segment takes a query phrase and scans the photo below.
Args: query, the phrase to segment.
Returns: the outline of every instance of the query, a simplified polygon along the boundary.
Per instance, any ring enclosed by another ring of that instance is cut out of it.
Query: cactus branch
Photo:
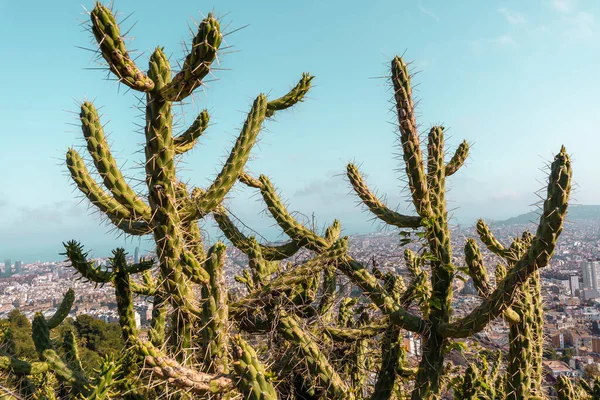
[[[116,76],[120,82],[135,90],[145,92],[154,89],[154,83],[138,68],[130,57],[125,46],[124,41],[120,34],[120,30],[113,14],[110,9],[97,2],[90,14],[92,25],[92,31],[98,44],[101,53],[108,65],[110,69]]]
[[[92,158],[96,168],[103,180],[105,186],[112,193],[113,197],[125,207],[131,214],[133,218],[140,218],[145,220],[149,220],[151,213],[150,207],[142,201],[127,183],[110,151],[98,113],[92,103],[88,102],[84,102],[81,106],[81,110],[80,117],[83,134],[87,144],[87,148]]]
[[[564,147],[562,147],[560,153],[556,155],[551,167],[547,195],[536,234],[529,249],[509,271],[491,295],[468,315],[454,322],[438,325],[438,332],[442,335],[448,337],[466,337],[481,331],[489,321],[499,316],[512,302],[519,285],[523,283],[535,271],[546,266],[552,255],[566,215],[571,186],[571,163]]]
[[[372,213],[386,223],[401,228],[417,228],[421,226],[421,217],[413,216],[406,216],[398,213],[390,209],[379,200],[368,188],[356,166],[352,164],[348,164],[347,169],[347,175],[354,190],[363,202],[369,209]]]
[[[213,212],[213,216],[219,227],[224,234],[232,243],[236,247],[245,254],[250,250],[250,241],[235,225],[228,216],[224,207],[218,206]],[[262,257],[268,261],[276,261],[291,257],[300,249],[295,242],[291,241],[281,245],[275,246],[259,245],[261,250]]]
[[[450,161],[446,164],[445,169],[445,173],[446,177],[451,176],[460,169],[466,160],[468,156],[469,150],[469,146],[467,142],[463,141],[458,147]]]
[[[171,82],[165,85],[160,89],[162,97],[167,100],[172,102],[181,101],[187,97],[198,87],[202,84],[202,80],[210,71],[210,67],[215,59],[223,37],[220,28],[220,24],[210,12],[207,17],[199,24],[197,33],[193,39],[190,52],[185,59],[182,70],[175,76]]]
[[[307,73],[303,73],[302,77],[296,86],[285,95],[277,99],[268,102],[267,109],[267,117],[274,116],[275,112],[289,108],[302,101],[309,90],[311,86],[311,82],[314,77]]]
[[[203,134],[205,130],[208,126],[209,120],[209,115],[207,110],[203,110],[198,116],[195,120],[193,124],[184,132],[180,135],[174,138],[175,152],[177,154],[182,154],[192,149],[196,143],[198,138]]]

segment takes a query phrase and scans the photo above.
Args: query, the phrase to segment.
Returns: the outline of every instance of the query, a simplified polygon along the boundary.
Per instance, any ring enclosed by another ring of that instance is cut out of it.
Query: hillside
[[[600,219],[600,205],[571,205],[568,210],[567,221],[576,222],[576,221]],[[494,222],[494,225],[499,226],[520,225],[538,221],[539,217],[539,213],[534,211],[523,214],[501,221]]]

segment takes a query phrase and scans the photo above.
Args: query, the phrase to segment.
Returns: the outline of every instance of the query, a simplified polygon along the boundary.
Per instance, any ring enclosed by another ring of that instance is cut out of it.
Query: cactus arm
[[[191,251],[183,250],[181,258],[181,264],[183,273],[193,282],[202,285],[208,283],[210,279],[209,275],[207,271],[197,259]]]
[[[153,300],[153,305],[151,325],[148,334],[149,339],[151,344],[155,346],[162,346],[165,342],[166,316],[167,301],[164,294],[160,288],[157,288]]]
[[[326,241],[327,241],[331,244],[332,244],[339,239],[341,232],[341,224],[339,220],[335,219],[332,224],[326,229],[324,237]]]
[[[377,280],[362,264],[346,255],[338,264],[338,268],[355,284],[363,290],[364,295],[368,297],[382,312],[390,318],[391,322],[402,328],[413,332],[422,333],[429,327],[426,321],[411,313],[394,301],[390,295],[381,286]]]
[[[131,59],[125,47],[124,41],[120,34],[120,29],[110,9],[96,2],[96,5],[90,14],[92,25],[92,31],[95,37],[102,55],[111,70],[116,76],[120,82],[135,90],[145,92],[153,89],[154,85],[153,81],[146,76],[135,64]]]
[[[49,370],[49,365],[45,362],[30,362],[18,359],[14,357],[8,356],[0,356],[0,370],[7,371],[22,375],[39,375],[45,373]]]
[[[559,376],[556,383],[555,387],[557,394],[558,400],[575,400],[578,398],[575,393],[573,386],[568,378],[564,376]]]
[[[270,280],[271,274],[266,261],[262,255],[262,250],[258,243],[254,237],[249,237],[249,246],[247,250],[248,260],[248,265],[250,269],[252,278],[253,286],[260,287],[264,286]]]
[[[435,126],[430,129],[428,137],[427,177],[428,198],[432,212],[436,215],[438,224],[446,225],[446,213],[445,190],[446,192],[445,179],[444,152],[444,128],[439,126]],[[444,229],[439,230],[444,232]]]
[[[299,102],[303,101],[304,97],[311,87],[311,82],[314,77],[307,73],[303,73],[301,78],[297,85],[293,88],[285,95],[277,99],[268,102],[266,115],[271,118],[275,113],[277,111],[283,110],[293,106]]]
[[[508,255],[508,251],[493,234],[485,222],[481,218],[477,222],[476,229],[481,241],[482,241],[491,252],[505,259]]]
[[[222,206],[218,206],[213,212],[213,216],[219,227],[226,237],[231,241],[234,246],[244,253],[248,252],[250,248],[250,241],[235,225],[231,220]],[[293,240],[282,245],[274,246],[259,245],[262,256],[266,261],[278,261],[292,256],[300,249]]]
[[[81,106],[80,118],[82,125],[83,134],[87,144],[88,151],[92,157],[94,164],[102,179],[107,189],[111,192],[115,199],[128,209],[134,218],[141,218],[149,221],[151,213],[150,207],[140,199],[130,186],[128,185],[111,153],[97,110],[91,102],[84,102]]]
[[[209,188],[198,200],[196,204],[197,213],[196,219],[211,212],[220,204],[233,185],[237,180],[239,175],[242,171],[249,157],[251,149],[255,143],[265,117],[267,105],[267,101],[265,96],[261,94],[256,99],[239,136],[223,168]]]
[[[60,325],[68,315],[70,313],[75,297],[73,289],[69,289],[65,294],[56,312],[47,322],[48,328],[53,329]]]
[[[130,287],[132,292],[138,295],[147,296],[154,296],[156,292],[156,288],[144,285],[142,285],[134,281],[130,281]]]
[[[194,255],[197,260],[204,260],[206,257],[204,245],[202,238],[200,229],[197,221],[190,221],[182,224],[182,227],[185,244],[185,248]]]
[[[394,89],[394,95],[400,131],[400,140],[403,151],[403,155],[406,166],[406,171],[413,200],[417,213],[421,216],[427,216],[429,208],[427,196],[427,184],[416,121],[409,74],[407,65],[400,57],[396,56],[391,62],[392,82]]]
[[[237,386],[238,390],[243,394],[245,399],[252,400],[277,400],[278,396],[272,384],[266,375],[266,368],[260,361],[254,349],[243,340],[239,334],[232,338],[232,344],[234,348],[234,356],[235,360],[233,364],[234,373],[238,381]]]
[[[331,312],[334,306],[335,298],[337,287],[337,276],[335,267],[330,267],[323,270],[323,277],[322,294],[318,310],[322,320],[325,322],[329,321],[331,317]]]
[[[446,164],[445,169],[445,173],[446,177],[451,176],[460,169],[466,160],[468,156],[469,150],[469,144],[464,140],[458,147],[450,161]]]
[[[130,285],[132,292],[139,295],[148,296],[155,296],[157,292],[157,286],[156,282],[152,276],[150,270],[146,270],[142,272],[142,277],[143,283],[139,283],[133,280],[130,280]]]
[[[65,349],[65,357],[68,364],[73,370],[76,373],[83,375],[85,374],[81,362],[78,352],[77,342],[74,334],[72,330],[68,330],[65,334],[63,338],[63,345]]]
[[[321,237],[314,232],[304,226],[295,219],[289,212],[278,196],[274,187],[270,181],[266,176],[261,175],[259,179],[261,184],[260,191],[269,211],[283,231],[300,247],[305,247],[312,251],[319,252],[329,247],[327,240]]]
[[[421,217],[415,216],[406,216],[398,213],[390,209],[384,204],[371,192],[360,174],[357,167],[353,164],[348,164],[347,169],[347,175],[354,190],[359,197],[372,213],[387,224],[402,228],[417,228],[421,226]]]
[[[227,345],[229,335],[228,324],[228,305],[227,290],[224,271],[226,248],[224,244],[218,242],[210,248],[204,266],[210,277],[209,285],[204,285],[201,289],[202,297],[204,301],[202,305],[202,341],[205,352],[204,364],[210,366],[209,372],[226,373],[229,368],[228,364]]]
[[[174,138],[175,150],[175,154],[182,154],[192,149],[196,143],[198,138],[202,135],[208,126],[209,120],[209,115],[207,110],[203,110],[196,118],[192,125],[184,132],[178,136]]]
[[[325,387],[328,394],[327,398],[334,399],[355,399],[354,395],[350,393],[348,387],[343,381],[314,341],[301,327],[296,316],[292,315],[288,315],[285,311],[279,310],[277,314],[277,330],[281,336],[297,347],[298,350],[308,365],[309,371],[315,378],[319,380],[322,387]]]
[[[403,345],[401,331],[397,326],[391,325],[385,330],[381,344],[382,354],[381,367],[378,374],[373,393],[370,400],[386,400],[393,399],[394,388],[396,384],[397,371],[402,367],[401,363],[402,359]]]
[[[526,281],[533,272],[547,265],[553,253],[566,216],[571,186],[571,178],[572,172],[570,159],[563,146],[551,166],[547,195],[536,234],[529,249],[509,271],[493,292],[476,308],[468,315],[454,322],[438,325],[438,332],[442,335],[448,337],[466,337],[481,331],[487,322],[499,316],[513,301],[519,285]]]
[[[246,172],[241,172],[238,178],[240,182],[248,186],[253,188],[260,189],[262,188],[262,184],[258,179],[254,178]]]
[[[64,245],[66,252],[64,253],[72,264],[70,265],[78,271],[83,277],[89,281],[97,283],[107,283],[112,279],[112,275],[111,271],[103,270],[100,266],[96,266],[95,262],[86,260],[88,253],[83,253],[83,246],[79,243],[75,241],[70,241],[62,245]]]
[[[151,229],[149,225],[146,221],[137,219],[123,219],[119,218],[114,215],[106,213],[106,216],[117,228],[121,230],[125,233],[134,236],[143,236],[151,234]]]
[[[466,264],[469,270],[469,274],[473,280],[474,285],[478,292],[479,296],[485,298],[491,293],[491,289],[486,269],[483,263],[483,259],[479,249],[476,243],[473,239],[469,238],[466,242],[464,251]]]
[[[96,374],[97,374],[94,379],[91,392],[86,398],[86,400],[101,400],[110,399],[118,397],[118,393],[113,393],[112,387],[120,383],[116,376],[121,370],[120,365],[118,365],[112,357],[105,356],[102,361],[99,369],[95,370]]]
[[[145,235],[151,232],[146,221],[139,218],[134,218],[128,209],[101,188],[91,176],[80,155],[73,149],[69,149],[66,156],[66,162],[72,178],[78,188],[86,197],[89,201],[101,211],[119,228],[128,234],[137,235]]]
[[[229,375],[223,374],[210,374],[202,372],[183,366],[175,360],[168,357],[156,347],[150,343],[137,339],[134,346],[136,352],[144,358],[145,367],[152,369],[153,374],[179,388],[187,390],[195,394],[204,395],[229,392],[233,387],[234,382]]]
[[[155,264],[155,261],[152,259],[146,260],[142,259],[139,263],[137,263],[130,265],[126,265],[124,268],[124,272],[128,274],[132,274],[143,273],[150,270]]]
[[[88,391],[87,384],[88,386],[87,377],[72,370],[60,357],[54,349],[50,337],[50,331],[45,319],[41,313],[37,313],[32,323],[32,337],[37,351],[41,360],[49,365],[49,369],[52,370],[59,380],[72,386],[75,392],[86,395]]]
[[[469,238],[466,242],[465,247],[465,260],[471,277],[480,297],[485,298],[489,296],[493,289],[489,281],[487,274],[479,248],[473,239]],[[518,323],[520,319],[519,315],[510,307],[507,307],[503,315],[506,320],[510,323]],[[502,276],[496,279],[498,282],[502,280],[505,274],[502,271],[502,267],[496,271]]]
[[[127,271],[127,265],[125,257],[125,249],[119,248],[113,251],[113,256],[110,261],[114,272],[114,277],[113,281],[117,303],[117,308],[119,316],[119,321],[123,338],[126,344],[132,343],[138,337],[138,329],[135,322],[135,315],[133,303],[133,299],[130,284],[130,277]]]
[[[185,59],[182,70],[172,78],[173,80],[161,88],[161,94],[164,99],[172,102],[181,101],[187,97],[198,87],[202,84],[202,80],[210,71],[210,66],[216,58],[217,52],[223,38],[219,23],[210,12],[209,15],[199,24],[197,33],[193,39],[190,52]]]

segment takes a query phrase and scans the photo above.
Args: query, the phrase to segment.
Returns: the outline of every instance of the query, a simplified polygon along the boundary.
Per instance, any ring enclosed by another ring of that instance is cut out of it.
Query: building
[[[14,270],[15,274],[18,274],[22,272],[22,261],[17,260],[14,264]]]
[[[140,251],[139,247],[135,247],[134,254],[134,263],[136,263],[136,264],[140,262]]]
[[[567,364],[561,361],[554,360],[548,361],[550,360],[543,360],[543,368],[546,373],[556,379],[560,376],[565,376],[569,377],[571,376],[575,376],[576,374]]]
[[[12,274],[12,264],[11,259],[5,259],[4,262],[4,275],[9,276],[13,275]]]
[[[569,277],[570,291],[571,289],[571,296],[574,297],[578,296],[580,288],[579,282],[579,278],[577,275],[573,275]]]
[[[582,263],[583,289],[593,289],[598,290],[600,287],[599,283],[600,273],[600,261],[593,261],[589,260]]]

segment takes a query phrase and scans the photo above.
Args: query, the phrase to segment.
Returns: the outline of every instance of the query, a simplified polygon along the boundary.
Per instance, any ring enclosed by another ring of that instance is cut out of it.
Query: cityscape
[[[551,264],[540,272],[544,305],[544,320],[545,348],[557,358],[544,360],[545,379],[555,379],[559,376],[583,377],[587,367],[594,365],[600,361],[600,219],[577,219],[568,223],[561,237]],[[40,262],[28,264],[5,259],[0,282],[0,320],[16,307],[31,319],[36,311],[52,316],[68,287],[75,289],[75,301],[70,317],[85,314],[110,322],[118,322],[117,307],[112,286],[98,287],[77,278],[67,262]],[[395,271],[404,277],[407,273],[402,256],[404,249],[400,244],[398,232],[378,232],[350,237],[350,252],[357,260],[377,266],[382,272]],[[499,317],[469,341],[489,350],[508,350],[508,324]],[[453,289],[455,294],[453,307],[458,317],[465,315],[481,302],[470,278],[463,281],[457,279]],[[234,279],[247,264],[247,257],[234,247],[228,246],[226,263],[226,281],[229,288],[242,291],[246,289]],[[473,227],[455,226],[453,264],[464,265],[464,240],[478,236]],[[525,224],[495,224],[491,226],[498,239],[505,243],[534,226]],[[150,298],[138,297],[135,301],[136,324],[144,330],[152,319],[152,302]],[[404,344],[411,363],[415,364],[422,348],[418,336],[406,333]],[[493,254],[482,250],[484,262],[489,269],[499,261]],[[345,279],[339,275],[338,285],[348,287],[341,293],[353,294]],[[309,254],[300,252],[292,261],[296,263],[308,258]],[[136,248],[130,262],[140,262],[140,249]],[[108,258],[97,258],[96,263],[107,266]],[[420,243],[414,242],[407,246],[417,249]]]

